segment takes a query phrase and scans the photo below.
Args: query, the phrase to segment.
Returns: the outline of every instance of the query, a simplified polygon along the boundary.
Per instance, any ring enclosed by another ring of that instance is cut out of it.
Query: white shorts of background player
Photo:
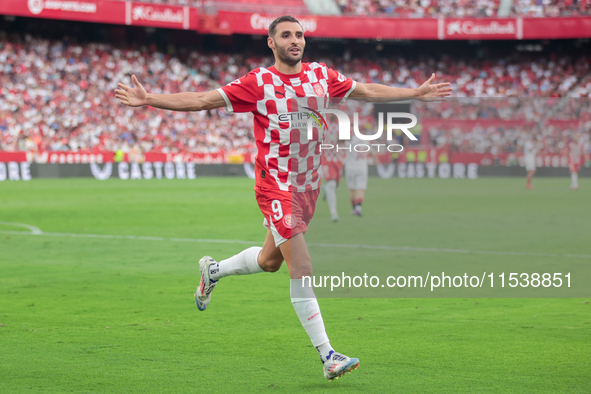
[[[527,155],[524,159],[525,168],[527,172],[531,171],[536,170],[535,156],[531,157],[527,157]]]
[[[357,165],[345,165],[345,176],[347,187],[351,190],[367,190],[368,168],[367,164],[359,166]]]

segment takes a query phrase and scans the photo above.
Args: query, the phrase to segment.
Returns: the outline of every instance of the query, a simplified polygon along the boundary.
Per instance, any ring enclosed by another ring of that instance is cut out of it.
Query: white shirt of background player
[[[533,140],[529,139],[525,142],[524,147],[524,159],[526,170],[530,171],[531,170],[535,169],[536,165],[535,164],[535,160],[536,154],[538,150],[538,146],[535,144]]]
[[[361,152],[361,150],[365,150],[369,144],[364,144],[364,141],[361,141],[357,136],[353,135],[350,140],[346,144],[347,147],[345,151],[346,153],[345,166],[351,168],[362,168],[367,167],[368,163],[368,156],[371,154],[368,152]],[[360,151],[355,150],[356,146]]]

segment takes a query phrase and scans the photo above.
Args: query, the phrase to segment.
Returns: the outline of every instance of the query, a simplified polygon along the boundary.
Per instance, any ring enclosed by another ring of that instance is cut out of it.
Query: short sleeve
[[[257,77],[255,71],[255,69],[248,74],[240,78],[235,80],[227,85],[217,89],[223,98],[226,104],[226,110],[230,113],[237,113],[252,112],[256,110],[257,106],[257,101],[262,99],[263,89],[258,86]]]
[[[355,88],[356,82],[351,79],[346,77],[339,72],[327,67],[328,77],[328,93],[331,98],[342,98],[341,102],[344,102],[345,100],[351,93]]]

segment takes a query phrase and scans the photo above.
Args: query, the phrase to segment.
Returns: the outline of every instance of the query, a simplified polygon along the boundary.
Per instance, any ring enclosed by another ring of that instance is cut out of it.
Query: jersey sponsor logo
[[[339,72],[338,71],[338,75],[337,80],[340,82],[344,82],[346,79],[346,77],[342,74]]]
[[[241,80],[239,79],[237,79],[233,81],[228,85],[241,84]]]
[[[314,91],[317,96],[323,97],[325,94],[324,89],[320,83],[317,82],[312,84]]]
[[[282,95],[285,99],[286,95],[285,92],[275,91],[275,94],[280,95]]]
[[[295,112],[279,114],[277,119],[281,122],[289,122],[291,128],[305,129],[308,128],[308,120],[313,119],[321,129],[325,130],[329,129],[326,120],[320,112],[315,110],[308,107],[301,107],[311,112]]]

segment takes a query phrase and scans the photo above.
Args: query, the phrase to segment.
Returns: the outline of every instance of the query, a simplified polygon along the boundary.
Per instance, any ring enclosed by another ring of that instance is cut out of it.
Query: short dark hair
[[[276,32],[276,28],[277,24],[284,22],[293,22],[297,23],[303,28],[298,20],[292,16],[288,15],[287,15],[282,16],[277,18],[270,24],[268,33],[269,37],[274,37],[274,36]]]

